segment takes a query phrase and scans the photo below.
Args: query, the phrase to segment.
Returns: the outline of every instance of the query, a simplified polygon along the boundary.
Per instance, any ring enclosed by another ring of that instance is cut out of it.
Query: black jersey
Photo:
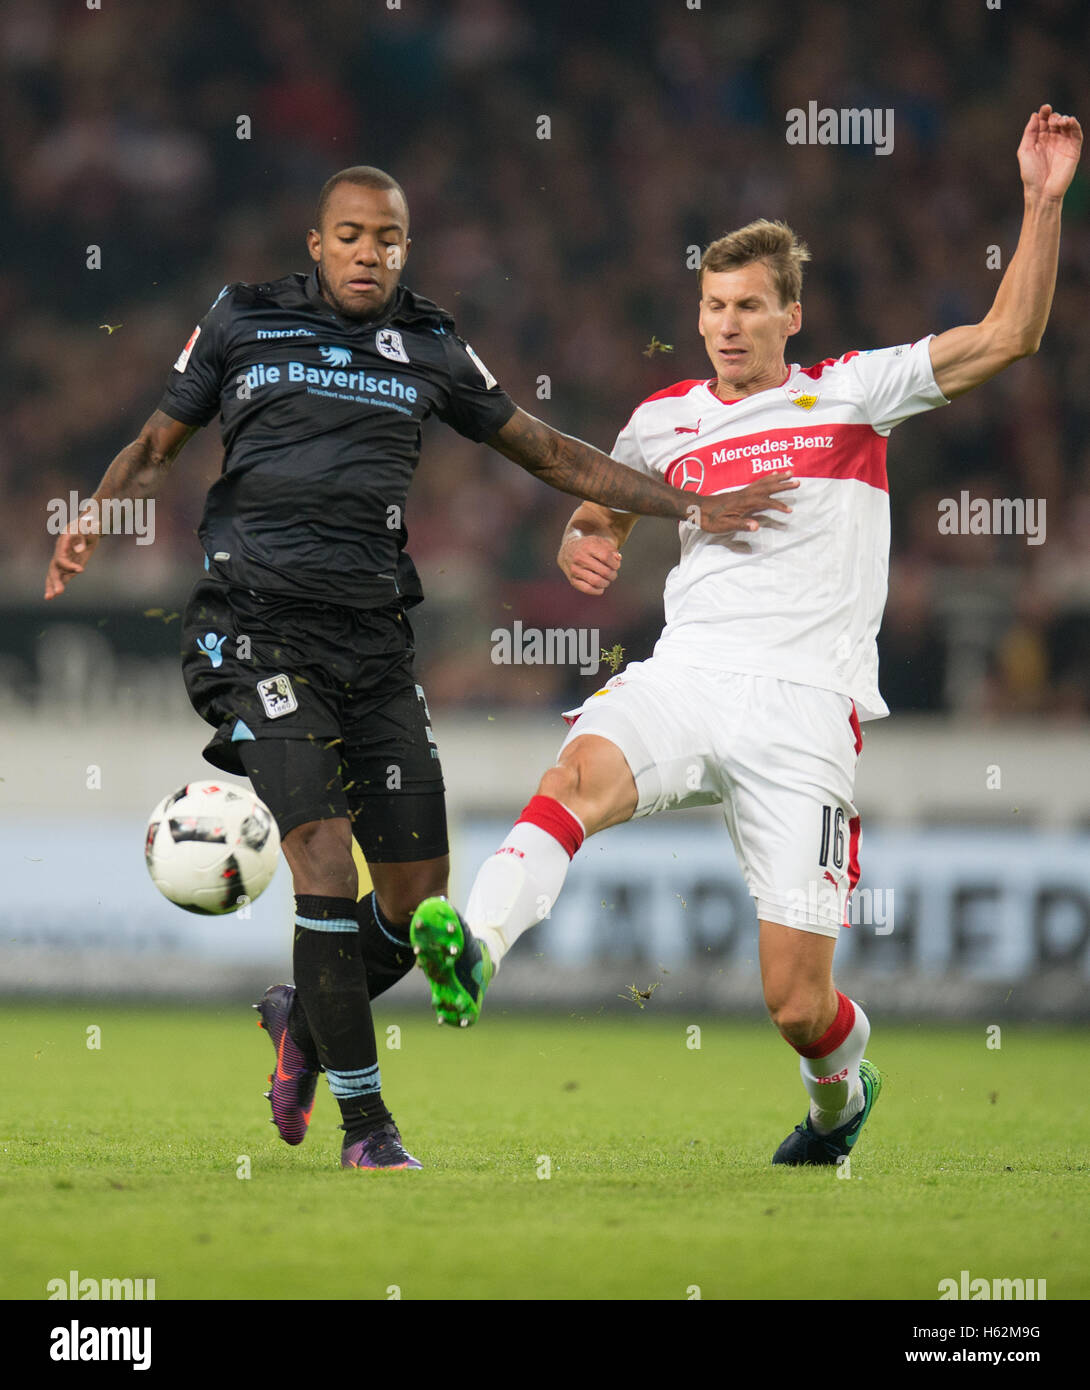
[[[358,607],[375,607],[401,596],[408,606],[423,597],[419,579],[405,548],[405,498],[419,457],[422,420],[432,413],[475,442],[492,436],[509,420],[516,407],[457,332],[451,315],[400,285],[383,315],[365,322],[342,317],[320,294],[317,268],[308,276],[294,273],[272,283],[226,285],[180,353],[158,409],[184,424],[203,426],[220,413],[224,451],[222,474],[209,491],[199,533],[209,574],[234,586]]]

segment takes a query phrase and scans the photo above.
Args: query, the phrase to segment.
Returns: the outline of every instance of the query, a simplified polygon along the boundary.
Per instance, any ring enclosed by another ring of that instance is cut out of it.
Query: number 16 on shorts
[[[832,866],[838,870],[843,870],[845,859],[845,819],[842,807],[823,805],[820,849],[818,859],[820,866],[827,869],[831,858]]]

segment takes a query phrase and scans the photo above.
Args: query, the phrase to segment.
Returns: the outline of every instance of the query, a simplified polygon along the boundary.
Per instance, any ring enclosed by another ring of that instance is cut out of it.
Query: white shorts
[[[630,665],[566,717],[573,726],[563,746],[584,735],[602,736],[621,749],[634,776],[639,799],[634,818],[665,810],[723,803],[725,820],[748,891],[755,898],[758,918],[835,938],[846,919],[848,896],[858,880],[859,816],[852,800],[856,765],[862,741],[853,701],[845,695],[772,677],[695,668],[654,658]]]

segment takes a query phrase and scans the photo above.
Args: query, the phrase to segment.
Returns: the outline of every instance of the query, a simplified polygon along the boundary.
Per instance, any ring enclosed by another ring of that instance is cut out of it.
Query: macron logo
[[[319,351],[324,361],[329,365],[335,367],[342,367],[350,365],[352,359],[351,350],[341,347],[320,347]]]

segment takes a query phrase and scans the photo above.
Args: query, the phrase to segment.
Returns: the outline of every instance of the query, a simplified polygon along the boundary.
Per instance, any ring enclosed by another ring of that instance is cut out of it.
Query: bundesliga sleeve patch
[[[479,370],[485,382],[487,388],[490,390],[496,386],[497,382],[473,348],[467,343],[465,347],[467,353]]]
[[[194,329],[189,339],[174,364],[174,370],[181,372],[185,372],[191,354],[197,339],[201,331],[200,324],[194,328]]]

